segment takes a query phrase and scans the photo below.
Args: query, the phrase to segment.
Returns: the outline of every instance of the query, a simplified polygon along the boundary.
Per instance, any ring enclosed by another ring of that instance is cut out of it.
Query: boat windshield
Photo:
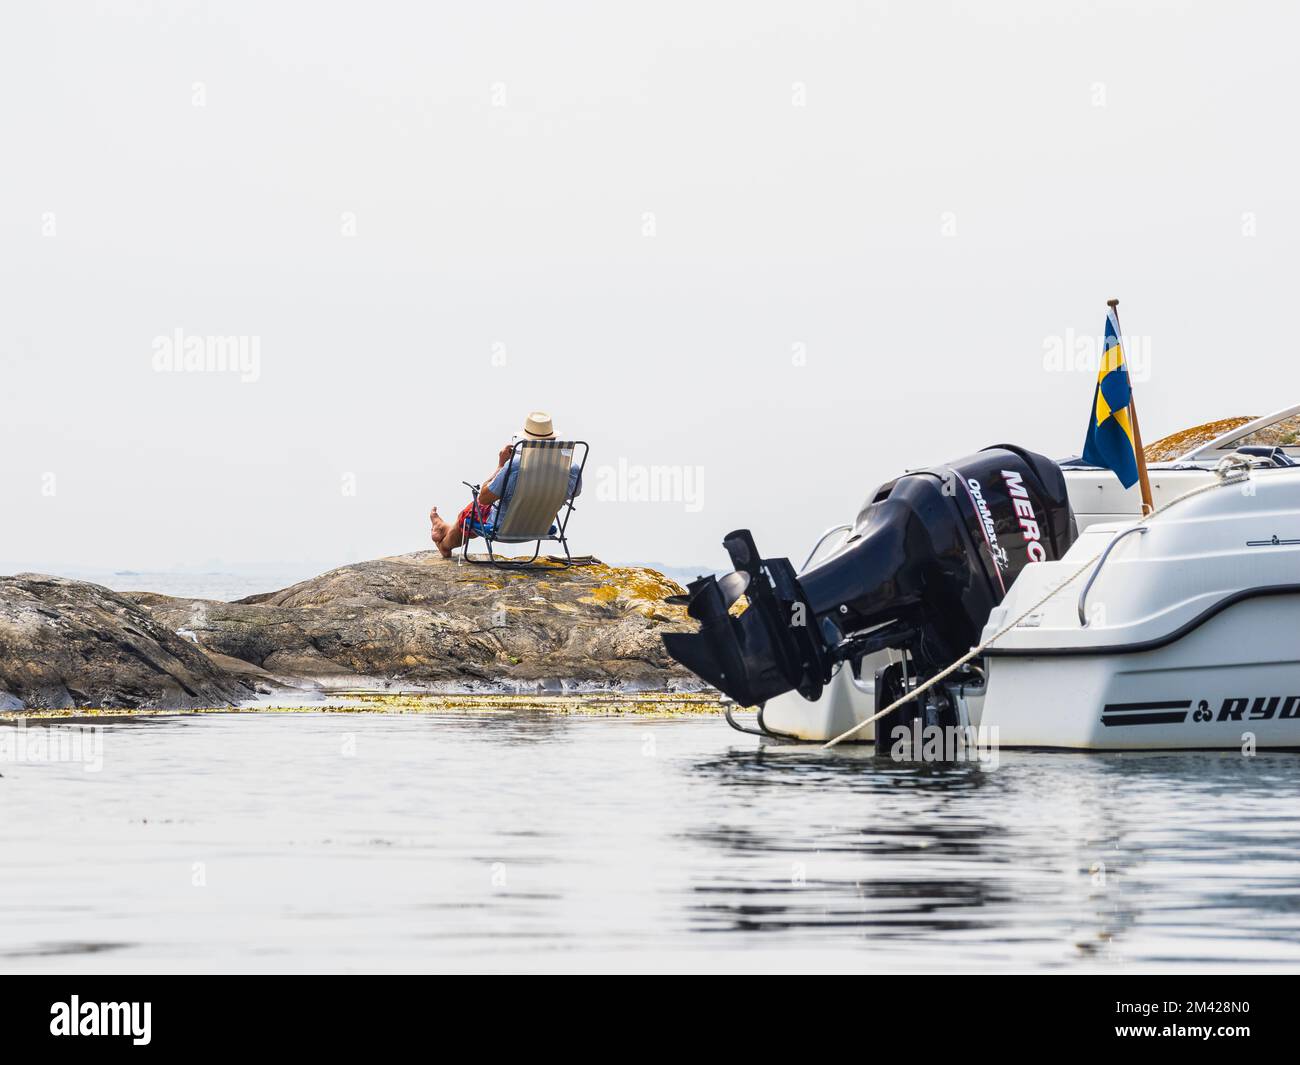
[[[1300,460],[1300,406],[1295,406],[1264,417],[1254,419],[1238,425],[1208,441],[1203,442],[1178,457],[1174,464],[1213,464],[1226,455],[1242,447],[1279,447],[1293,460]]]

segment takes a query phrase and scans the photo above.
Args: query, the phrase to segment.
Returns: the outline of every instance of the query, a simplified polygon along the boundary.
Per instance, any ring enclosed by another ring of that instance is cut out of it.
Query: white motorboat
[[[1300,441],[1300,406],[1240,425],[1150,469],[1157,517],[1140,522],[1137,489],[1125,493],[1111,473],[1068,460],[1059,465],[1020,449],[999,447],[935,469],[909,473],[873,493],[854,523],[825,534],[798,575],[784,559],[760,559],[747,531],[726,538],[737,572],[691,583],[691,614],[702,622],[701,631],[667,638],[669,652],[742,705],[761,707],[754,727],[732,723],[771,739],[825,741],[842,736],[909,692],[934,684],[851,738],[890,746],[900,727],[980,727],[1000,745],[1092,749],[1300,747]],[[968,647],[996,638],[991,646],[948,678],[932,681]],[[1230,455],[1234,464],[1227,482],[1220,467]]]
[[[1027,567],[989,618],[982,638],[986,640],[1029,611],[983,654],[987,687],[961,710],[969,724],[996,730],[1002,745],[1103,749],[1300,748],[1300,467],[1260,470],[1184,501],[1151,521],[1091,524],[1060,560]],[[1053,596],[1048,594],[1081,568],[1083,576]]]

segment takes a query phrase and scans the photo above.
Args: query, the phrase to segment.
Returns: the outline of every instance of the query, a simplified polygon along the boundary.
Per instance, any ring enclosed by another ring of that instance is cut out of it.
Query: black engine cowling
[[[974,646],[988,617],[1022,569],[1031,562],[1058,559],[1075,539],[1075,528],[1062,473],[1052,460],[1010,445],[999,445],[945,465],[906,474],[880,488],[863,508],[846,543],[831,556],[798,576],[787,559],[761,559],[748,530],[733,531],[723,541],[737,572],[691,582],[688,613],[702,625],[697,633],[666,634],[663,638],[668,654],[743,705],[758,705],[781,693],[797,689],[806,699],[818,698],[835,665],[888,647],[906,650],[921,676],[942,667]],[[735,608],[742,594],[748,602],[742,612]]]

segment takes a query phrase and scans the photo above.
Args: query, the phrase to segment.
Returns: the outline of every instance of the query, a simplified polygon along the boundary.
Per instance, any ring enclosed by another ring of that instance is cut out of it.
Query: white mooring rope
[[[968,662],[982,654],[986,649],[1013,629],[1100,560],[1106,550],[1102,550],[1008,624],[934,676],[872,716],[860,722],[824,744],[821,749],[828,750],[851,737],[867,726],[930,689]],[[1141,518],[1124,531],[1144,525],[1176,505],[1195,496],[1228,484],[1237,484],[1250,478],[1251,467],[1248,461],[1235,456],[1227,456],[1214,470],[1215,480],[1184,493]]]

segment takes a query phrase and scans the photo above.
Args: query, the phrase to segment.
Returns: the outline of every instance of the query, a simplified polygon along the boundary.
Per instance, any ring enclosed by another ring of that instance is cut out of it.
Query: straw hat
[[[544,412],[534,411],[527,415],[524,426],[524,436],[533,439],[553,439],[555,435],[550,415]]]

